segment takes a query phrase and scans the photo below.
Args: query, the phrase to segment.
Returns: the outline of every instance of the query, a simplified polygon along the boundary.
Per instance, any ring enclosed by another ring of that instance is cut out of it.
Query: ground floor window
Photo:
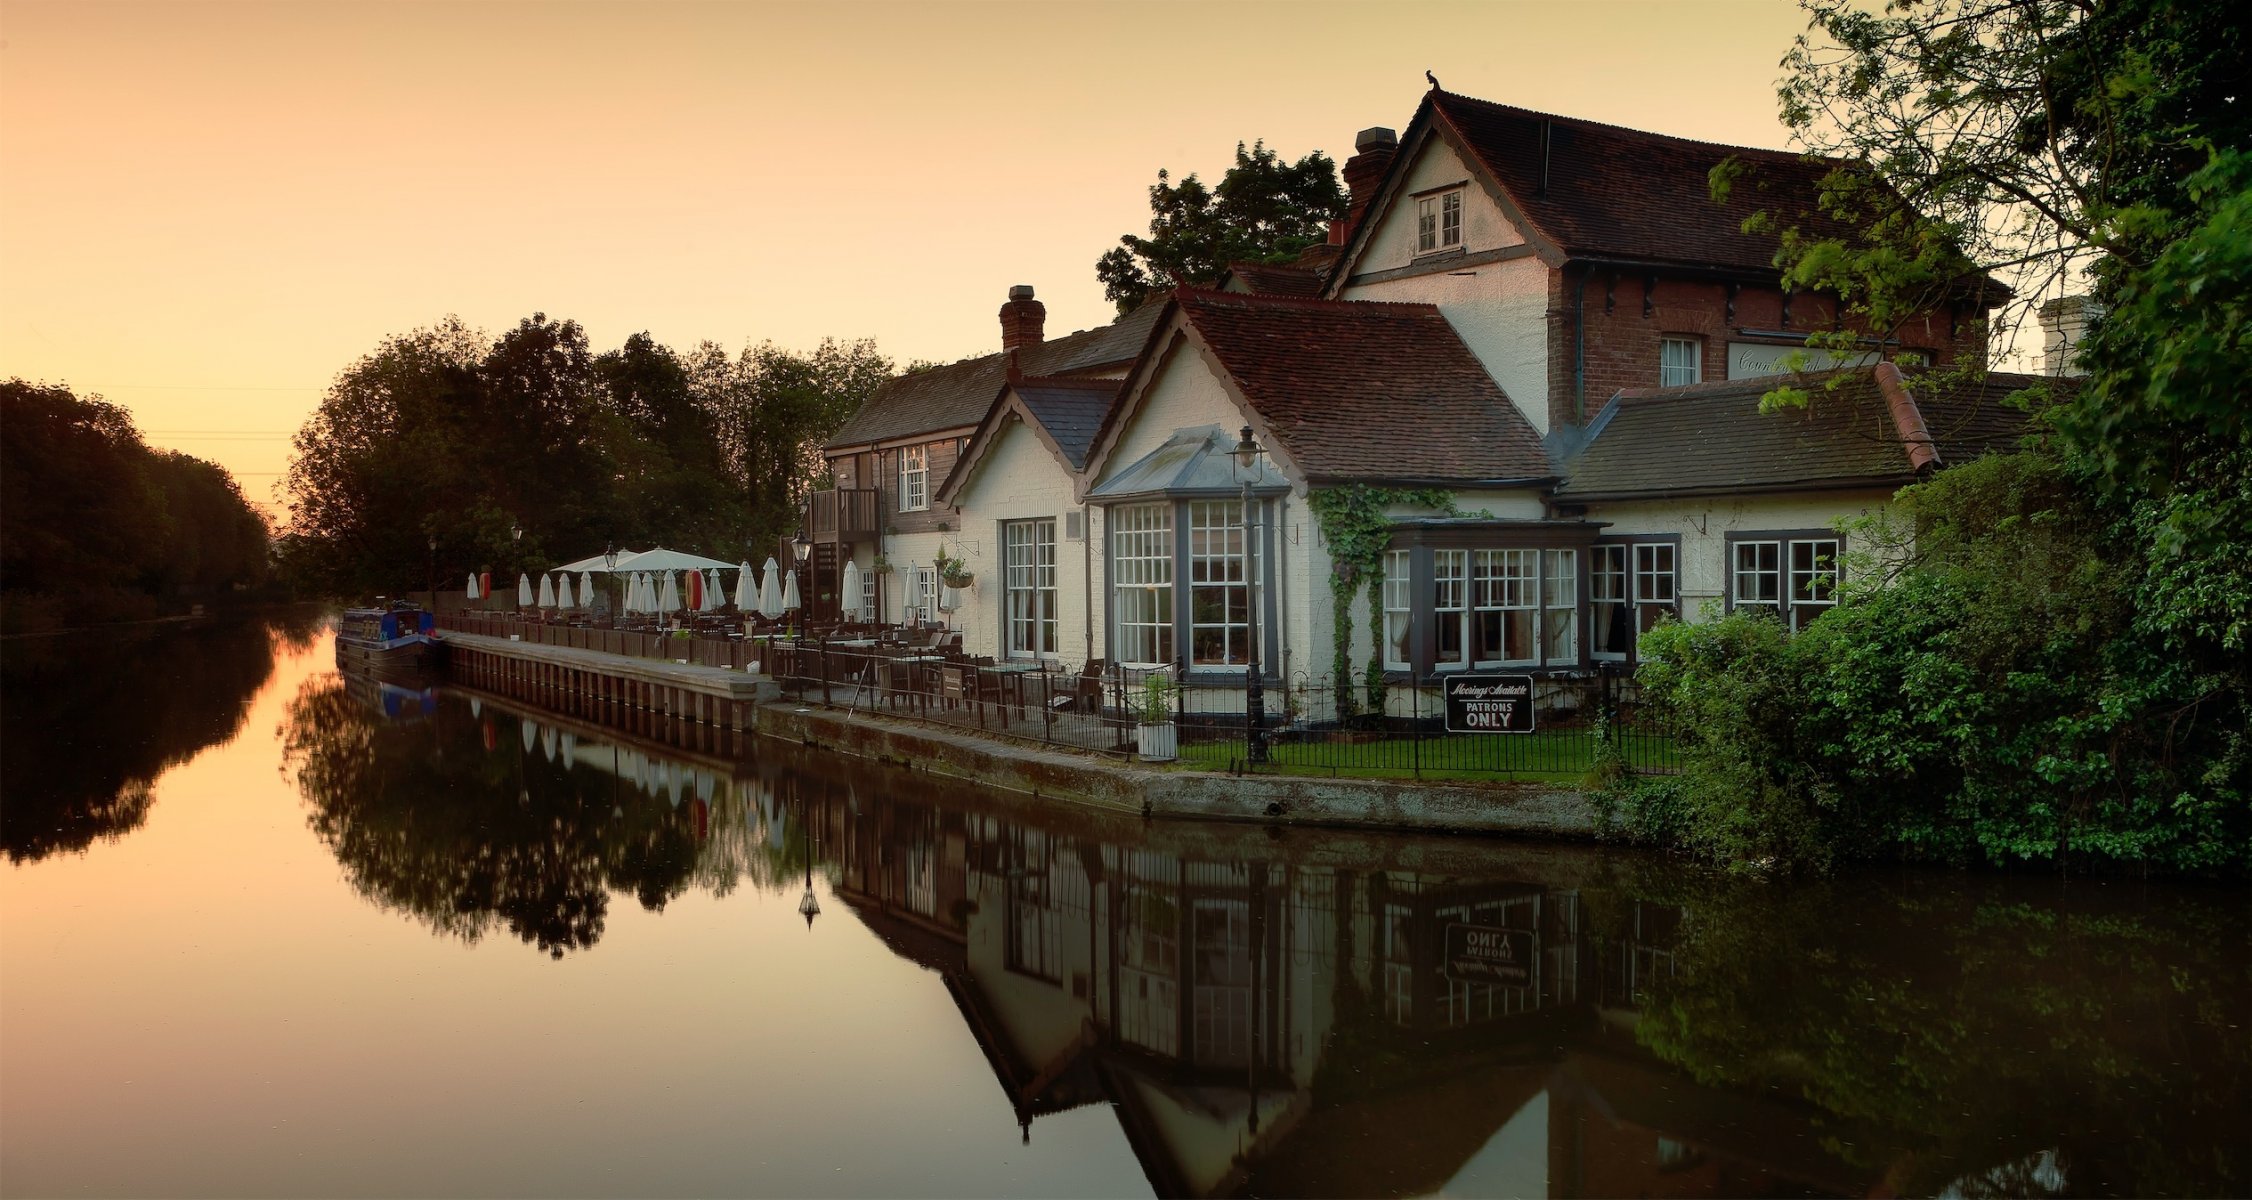
[[[1388,552],[1384,596],[1385,668],[1412,672],[1578,666],[1582,660],[1582,569],[1592,566],[1598,577],[1592,586],[1597,597],[1632,596],[1631,557],[1624,546],[1589,563],[1583,560],[1588,527],[1577,522],[1495,522],[1495,529],[1409,526],[1395,532],[1395,546]],[[1519,539],[1532,544],[1476,545],[1474,538]],[[1619,621],[1631,622],[1631,610],[1621,607]],[[1581,544],[1558,545],[1567,538]]]
[[[1171,505],[1167,502],[1118,507],[1111,511],[1108,524],[1111,531],[1114,609],[1117,623],[1117,657],[1124,662],[1168,663],[1173,661],[1173,558]]]
[[[1006,652],[1013,657],[1036,657],[1057,652],[1057,609],[1055,563],[1055,521],[1050,519],[1007,522],[1003,527]]]
[[[1243,665],[1249,662],[1250,636],[1249,620],[1254,601],[1255,553],[1248,553],[1241,501],[1193,501],[1188,504],[1189,619],[1191,664],[1212,666]]]
[[[935,566],[917,566],[910,580],[910,590],[906,601],[911,617],[925,624],[935,622],[937,612],[937,574]]]
[[[1729,596],[1732,607],[1767,611],[1786,621],[1792,629],[1800,629],[1835,603],[1841,541],[1833,534],[1805,535],[1776,534],[1731,535]]]
[[[1674,540],[1648,541],[1636,539],[1599,544],[1591,549],[1588,579],[1591,654],[1598,659],[1618,661],[1628,658],[1638,636],[1667,616],[1678,616],[1677,544]]]
[[[1535,590],[1539,576],[1538,552],[1531,549],[1475,550],[1478,666],[1530,663],[1535,660],[1534,633],[1536,623]]]
[[[1385,634],[1384,667],[1389,670],[1406,670],[1410,668],[1412,648],[1410,643],[1412,566],[1410,553],[1404,549],[1387,552],[1385,561],[1384,602],[1384,628]]]
[[[1244,668],[1251,661],[1253,633],[1273,643],[1264,607],[1264,527],[1257,517],[1247,523],[1242,501],[1216,498],[1124,504],[1107,509],[1111,608],[1117,658],[1127,663],[1175,663],[1184,659],[1190,668]]]

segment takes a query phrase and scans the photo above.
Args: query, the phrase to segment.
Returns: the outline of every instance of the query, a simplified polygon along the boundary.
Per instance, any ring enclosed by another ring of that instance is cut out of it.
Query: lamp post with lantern
[[[813,550],[813,543],[802,525],[792,541],[796,569],[803,575]],[[805,626],[811,613],[815,590],[814,581],[807,574],[800,598],[800,626]]]
[[[619,555],[615,543],[611,542],[606,544],[604,555],[606,574],[604,583],[605,593],[605,608],[611,607],[607,602],[609,588],[615,582],[616,570]]]
[[[1257,532],[1252,484],[1260,477],[1263,448],[1254,440],[1252,427],[1245,425],[1232,455],[1235,476],[1241,486],[1244,579],[1246,586],[1247,674],[1246,697],[1246,764],[1264,764],[1268,759],[1262,735],[1265,715],[1263,674],[1260,661]]]

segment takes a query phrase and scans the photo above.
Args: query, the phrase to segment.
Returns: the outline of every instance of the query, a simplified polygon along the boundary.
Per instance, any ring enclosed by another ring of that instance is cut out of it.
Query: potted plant
[[[1151,674],[1145,681],[1142,693],[1136,705],[1137,737],[1140,755],[1143,760],[1156,762],[1173,761],[1178,757],[1178,742],[1174,708],[1177,687],[1167,675]]]
[[[894,568],[885,555],[879,553],[872,560],[870,569],[875,575],[886,576],[893,573]]]

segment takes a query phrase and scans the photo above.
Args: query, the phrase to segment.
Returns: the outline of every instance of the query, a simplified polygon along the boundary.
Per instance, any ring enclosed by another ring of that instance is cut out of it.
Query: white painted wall
[[[1410,164],[1403,186],[1396,190],[1397,204],[1377,215],[1375,228],[1353,268],[1355,274],[1387,270],[1409,265],[1415,259],[1417,227],[1415,193],[1465,182],[1463,251],[1473,253],[1523,244],[1526,239],[1476,177],[1470,164],[1440,136],[1426,139],[1414,162]]]
[[[1094,487],[1165,443],[1176,432],[1185,428],[1213,425],[1232,432],[1244,423],[1244,413],[1224,384],[1222,368],[1192,344],[1183,344],[1144,389],[1138,408],[1123,430],[1106,460],[1103,475],[1091,483]]]
[[[955,498],[959,510],[956,536],[948,543],[976,575],[975,586],[958,594],[963,606],[949,616],[949,625],[964,632],[964,652],[1002,657],[1003,559],[998,522],[1049,517],[1056,523],[1056,594],[1059,607],[1057,659],[1074,666],[1090,657],[1104,657],[1102,593],[1103,559],[1101,542],[1068,537],[1066,513],[1076,509],[1073,477],[1021,420],[1010,418]],[[1092,656],[1088,651],[1090,578],[1095,598]],[[1089,519],[1099,540],[1101,523],[1099,510],[1091,510]]]

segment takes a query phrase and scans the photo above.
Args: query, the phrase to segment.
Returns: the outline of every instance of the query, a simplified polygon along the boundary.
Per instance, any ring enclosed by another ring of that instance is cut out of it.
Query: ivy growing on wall
[[[1352,599],[1364,589],[1368,598],[1371,651],[1363,673],[1366,706],[1370,712],[1382,712],[1386,694],[1383,667],[1383,589],[1385,553],[1390,546],[1392,521],[1386,510],[1395,506],[1426,508],[1447,516],[1461,515],[1451,491],[1441,488],[1385,488],[1354,484],[1311,491],[1307,501],[1316,516],[1333,565],[1331,583],[1335,640],[1332,663],[1340,718],[1353,716],[1356,700],[1348,682],[1353,674],[1350,651],[1353,633],[1350,610]]]

